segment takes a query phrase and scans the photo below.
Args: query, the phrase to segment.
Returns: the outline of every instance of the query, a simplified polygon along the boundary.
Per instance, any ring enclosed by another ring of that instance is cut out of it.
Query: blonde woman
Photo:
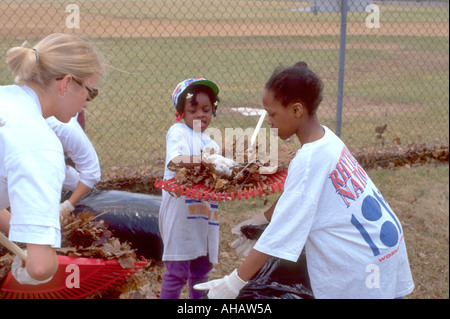
[[[97,54],[90,44],[74,35],[68,34],[53,34],[41,40],[34,48],[15,47],[7,51],[7,64],[10,70],[16,77],[14,85],[0,86],[0,210],[9,207],[11,211],[10,219],[4,210],[0,215],[0,230],[8,234],[10,240],[18,242],[26,243],[27,258],[24,264],[16,258],[12,268],[13,275],[21,284],[39,284],[49,281],[56,272],[58,264],[54,248],[60,247],[61,239],[59,218],[61,193],[65,172],[64,154],[61,143],[45,119],[53,116],[61,122],[66,123],[88,105],[90,101],[98,95],[98,91],[95,87],[103,68]]]

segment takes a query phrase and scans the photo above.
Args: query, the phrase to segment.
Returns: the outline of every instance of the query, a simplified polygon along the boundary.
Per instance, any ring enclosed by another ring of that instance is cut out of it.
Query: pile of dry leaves
[[[72,257],[99,258],[109,260],[116,259],[123,268],[131,268],[139,261],[134,250],[129,243],[123,242],[116,238],[108,228],[108,224],[101,219],[101,215],[96,215],[90,212],[85,211],[76,215],[69,214],[61,218],[61,233],[62,237],[61,248],[57,249],[57,254]],[[103,291],[99,291],[88,297],[89,298],[156,298],[156,291],[157,287],[152,286],[148,281],[144,273],[156,265],[154,261],[148,261],[147,265],[145,266],[119,286]],[[0,282],[9,273],[14,256],[8,252],[4,252],[5,254],[0,257]]]
[[[14,259],[14,256],[9,253],[1,246],[0,247],[0,283],[2,282],[3,278],[5,278],[9,272],[11,268],[11,265]]]
[[[354,156],[364,169],[385,168],[390,168],[421,165],[425,163],[440,163],[449,161],[449,146],[441,144],[435,145],[429,145],[412,143],[408,145],[404,145],[397,143],[380,147],[366,147],[360,150],[351,150]],[[160,193],[159,189],[155,188],[155,181],[163,179],[164,165],[164,159],[158,159],[153,166],[140,167],[114,168],[110,171],[102,174],[102,181],[95,186],[99,189],[118,190],[145,193]],[[185,172],[188,174],[183,174],[182,168],[173,167],[177,171],[181,171],[179,177],[179,181],[190,185],[200,182],[204,182],[213,187],[219,189],[232,188],[234,183],[242,188],[253,180],[260,180],[265,178],[265,176],[259,176],[255,170],[257,165],[250,165],[246,170],[248,174],[239,176],[239,178],[231,181],[219,178],[214,179],[213,172]],[[281,170],[288,167],[290,161],[295,155],[287,146],[283,145],[279,147],[279,169]],[[240,185],[244,180],[245,184]]]
[[[201,184],[217,192],[236,192],[247,187],[251,187],[259,184],[267,180],[269,175],[287,169],[291,160],[296,155],[285,145],[278,146],[278,153],[267,156],[267,152],[261,152],[262,156],[259,155],[258,147],[250,153],[247,148],[240,151],[234,141],[233,148],[233,160],[239,164],[232,168],[232,174],[228,176],[219,173],[215,170],[214,163],[208,163],[202,162],[201,166],[199,165],[194,168],[188,169],[182,165],[178,164],[169,165],[169,169],[177,172],[175,179],[178,185],[182,185],[186,188],[191,188],[195,185]]]
[[[102,179],[99,183],[95,185],[98,190],[119,190],[136,192],[141,193],[153,193],[160,190],[155,190],[154,184],[156,179],[160,179],[164,173],[164,159],[160,158],[155,161],[154,166],[132,167],[113,167],[108,172],[102,173]]]
[[[58,254],[73,257],[82,257],[112,259],[116,259],[123,268],[129,268],[133,266],[137,259],[134,249],[127,243],[122,243],[119,239],[115,238],[108,228],[108,224],[101,219],[101,214],[96,216],[95,214],[85,211],[76,215],[70,214],[61,218],[62,241],[61,246],[65,248],[56,249]]]
[[[354,156],[365,169],[381,168],[408,167],[422,165],[426,163],[440,163],[449,161],[449,146],[440,144],[436,145],[431,145],[411,143],[412,144],[406,145],[396,144],[381,148],[377,147],[367,148],[361,151],[353,152]]]
[[[119,241],[108,228],[108,224],[101,219],[102,214],[96,215],[90,212],[85,211],[76,215],[71,214],[62,218],[61,222],[62,236],[62,248],[57,250],[58,254],[62,254],[73,257],[84,257],[108,259],[116,259],[123,268],[130,268],[134,266],[135,262],[139,261],[134,250],[129,243]],[[146,266],[133,275],[120,285],[106,291],[100,291],[89,297],[90,298],[152,299],[156,297],[155,288],[148,281],[144,273],[156,265],[153,261],[149,261]]]

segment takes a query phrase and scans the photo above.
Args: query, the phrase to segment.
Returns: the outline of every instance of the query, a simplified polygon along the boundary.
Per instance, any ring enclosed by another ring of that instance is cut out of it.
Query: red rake
[[[270,175],[266,175],[268,178],[264,181],[259,182],[252,185],[247,186],[236,192],[216,192],[214,188],[208,187],[202,184],[197,184],[190,188],[187,188],[182,185],[177,184],[175,178],[168,180],[155,180],[155,187],[188,198],[198,200],[206,200],[229,201],[242,200],[256,197],[257,196],[261,197],[266,196],[272,193],[280,192],[284,189],[284,185],[287,175],[287,170],[282,170]]]
[[[285,181],[288,173],[287,170],[282,170],[270,175],[264,175],[268,178],[264,181],[256,182],[252,185],[248,185],[235,192],[228,192],[224,191],[220,192],[216,192],[215,188],[208,187],[202,184],[197,184],[190,188],[177,184],[175,178],[166,181],[157,179],[155,182],[155,187],[182,196],[196,200],[208,200],[227,201],[242,200],[256,197],[257,196],[262,197],[272,193],[283,190]],[[261,114],[258,122],[251,138],[250,147],[254,145],[260,129],[262,125],[267,112],[264,110]],[[238,175],[241,174],[245,167],[244,168]]]
[[[135,273],[148,262],[143,258],[140,262],[135,262],[133,267],[129,268],[123,268],[117,260],[109,260],[79,257],[57,256],[59,265],[57,271],[51,281],[40,285],[22,285],[17,282],[10,272],[6,277],[0,289],[0,299],[79,299],[84,298],[98,291],[115,287],[124,281]],[[0,242],[23,260],[27,257],[20,248],[0,233]]]

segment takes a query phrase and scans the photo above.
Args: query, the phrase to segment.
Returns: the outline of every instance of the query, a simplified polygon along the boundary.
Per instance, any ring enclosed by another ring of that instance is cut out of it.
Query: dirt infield
[[[70,29],[66,27],[66,19],[69,15],[63,6],[59,7],[49,4],[32,4],[28,5],[8,4],[0,4],[0,20],[2,24],[0,31],[0,36],[23,39],[33,37],[42,37],[54,32],[72,32],[89,37],[131,38],[136,37],[186,37],[225,36],[229,37],[246,36],[307,36],[340,35],[340,22],[277,22],[205,21],[172,20],[156,19],[117,18],[106,15],[98,14],[80,13],[80,29]],[[428,22],[414,23],[390,22],[382,23],[380,29],[370,29],[366,27],[365,20],[357,23],[349,22],[347,26],[348,35],[381,35],[404,36],[436,36],[449,37],[448,23],[436,23]]]

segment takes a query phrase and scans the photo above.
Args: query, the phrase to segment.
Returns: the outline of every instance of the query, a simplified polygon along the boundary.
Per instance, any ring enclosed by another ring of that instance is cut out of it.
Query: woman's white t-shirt
[[[13,241],[59,247],[61,239],[60,230],[59,206],[65,167],[63,151],[59,139],[48,125],[43,117],[39,99],[35,92],[26,86],[9,85],[11,86],[0,86],[0,209],[11,207],[11,215],[9,239]]]
[[[78,122],[76,117],[72,118],[68,123],[62,123],[52,116],[45,120],[55,133],[61,142],[65,156],[73,161],[76,167],[66,166],[66,172],[65,176],[64,187],[71,191],[74,191],[78,183],[81,182],[88,187],[91,188],[100,181],[101,175],[99,160],[94,147],[79,123]]]
[[[315,298],[393,298],[405,296],[413,290],[414,286],[408,260],[403,230],[398,219],[370,178],[338,137],[324,126],[325,136],[316,142],[306,144],[298,150],[295,157],[290,164],[284,190],[276,206],[271,222],[253,248],[266,254],[295,262],[304,247],[306,251],[308,270]]]
[[[159,216],[159,226],[162,239],[164,244],[163,261],[180,261],[193,260],[199,257],[208,255],[211,263],[218,263],[219,231],[219,226],[218,205],[217,201],[212,201],[204,202],[188,199],[183,196],[179,197],[175,197],[164,191]],[[216,153],[220,153],[220,148],[207,134],[196,132],[183,123],[176,123],[169,130],[166,137],[166,158],[164,179],[167,180],[175,177],[176,172],[172,171],[167,168],[167,164],[175,158],[181,155],[199,155],[207,148],[214,149]]]

